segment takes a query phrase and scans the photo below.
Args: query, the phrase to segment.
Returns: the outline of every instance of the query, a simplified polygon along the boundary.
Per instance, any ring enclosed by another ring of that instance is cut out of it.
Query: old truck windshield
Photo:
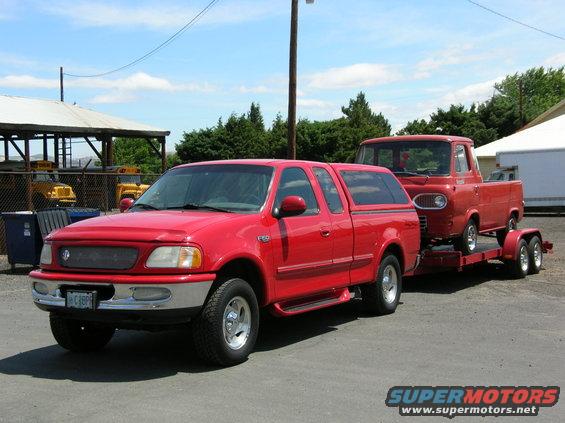
[[[273,168],[269,166],[257,165],[225,164],[212,164],[208,165],[198,165],[174,169],[165,174],[156,182],[136,201],[133,210],[166,209],[198,209],[207,211],[222,210],[241,213],[251,213],[258,212],[265,202],[273,173]]]
[[[362,145],[358,153],[356,161],[357,163],[381,166],[389,169],[399,176],[405,176],[422,175],[426,176],[443,175],[448,175],[450,171],[451,148],[450,143],[439,141],[396,141],[392,142],[380,142]]]

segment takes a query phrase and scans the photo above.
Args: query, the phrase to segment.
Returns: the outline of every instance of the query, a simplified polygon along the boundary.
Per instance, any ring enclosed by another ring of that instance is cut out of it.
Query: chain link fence
[[[137,199],[160,175],[154,174],[108,173],[70,170],[60,170],[56,172],[0,172],[0,212],[10,212],[28,210],[32,211],[55,207],[83,207],[100,209],[104,213],[117,209],[121,199],[127,198]],[[5,230],[3,222],[0,226],[0,254],[5,254]]]

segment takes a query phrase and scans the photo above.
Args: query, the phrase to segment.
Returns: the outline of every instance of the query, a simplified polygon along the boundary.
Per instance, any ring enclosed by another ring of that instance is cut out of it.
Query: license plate
[[[70,308],[81,309],[88,309],[93,310],[95,307],[95,292],[79,291],[67,291],[66,298],[66,307]]]

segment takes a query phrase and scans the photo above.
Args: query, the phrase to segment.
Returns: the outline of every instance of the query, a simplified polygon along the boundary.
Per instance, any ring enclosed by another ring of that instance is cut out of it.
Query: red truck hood
[[[102,240],[125,241],[158,242],[181,242],[186,241],[189,235],[209,225],[215,225],[231,218],[231,214],[194,211],[144,211],[118,214],[89,219],[71,225],[49,234],[48,240]]]

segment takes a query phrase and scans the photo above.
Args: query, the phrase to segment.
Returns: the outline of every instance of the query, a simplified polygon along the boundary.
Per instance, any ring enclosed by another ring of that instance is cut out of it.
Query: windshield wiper
[[[135,204],[131,207],[138,207],[147,210],[160,210],[160,209],[152,205],[144,203],[138,203],[136,204]]]
[[[202,204],[188,203],[180,207],[171,207],[171,209],[178,208],[176,209],[181,208],[187,210],[197,210],[201,209],[213,211],[229,213],[233,213],[233,211],[222,208],[215,207]]]

